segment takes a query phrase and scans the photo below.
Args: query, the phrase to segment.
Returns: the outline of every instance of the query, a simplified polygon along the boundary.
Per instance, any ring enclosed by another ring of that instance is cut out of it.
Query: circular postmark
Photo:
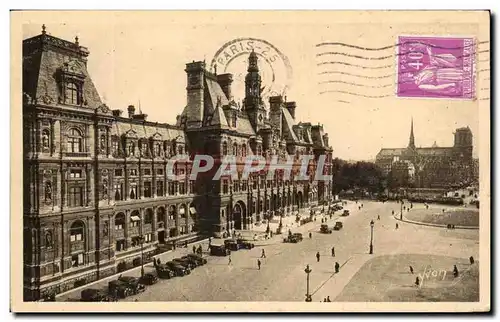
[[[262,80],[262,84],[263,90],[261,96],[265,102],[269,96],[285,95],[292,83],[292,69],[288,59],[280,50],[266,40],[254,38],[237,38],[226,43],[217,51],[212,60],[210,65],[211,71],[217,71],[218,74],[229,73],[233,75],[233,80],[232,91],[235,97],[243,98],[245,91],[245,77],[247,73],[248,63],[248,56],[253,50],[259,58],[258,65]]]

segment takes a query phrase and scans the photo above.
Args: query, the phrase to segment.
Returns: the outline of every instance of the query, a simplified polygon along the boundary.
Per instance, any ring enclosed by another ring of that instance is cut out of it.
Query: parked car
[[[158,276],[152,273],[146,273],[139,279],[141,284],[146,285],[152,285],[157,283],[158,281]]]
[[[224,246],[228,249],[232,251],[236,251],[243,247],[241,247],[241,245],[236,242],[236,240],[231,239],[227,239],[225,240],[224,241]]]
[[[320,228],[320,233],[332,234],[330,233],[332,233],[332,229],[329,228],[327,224],[322,224]]]
[[[240,244],[240,248],[247,249],[253,249],[255,246],[255,244],[247,240],[240,238],[239,237],[236,241],[239,246]]]
[[[110,281],[108,284],[108,292],[111,296],[119,298],[125,298],[129,296],[134,294],[134,288],[127,283],[119,280],[113,280],[115,281]]]
[[[335,230],[339,230],[343,228],[343,223],[338,221],[335,223],[335,225],[333,229]]]
[[[346,209],[346,210],[343,211],[342,216],[349,216],[350,215],[350,211]]]
[[[176,258],[171,261],[177,263],[182,266],[189,269],[190,270],[192,270],[197,267],[196,263],[195,263],[188,259],[184,258]]]
[[[156,264],[155,266],[158,277],[164,279],[169,279],[176,276],[176,275],[175,271],[170,268],[165,264]]]
[[[188,257],[192,259],[198,263],[198,266],[201,266],[207,264],[207,259],[206,259],[201,256],[197,254],[189,254],[184,257]]]
[[[98,289],[88,288],[90,289],[85,289],[81,291],[81,301],[86,302],[107,302],[109,301],[109,297],[107,293],[105,291]]]
[[[175,276],[183,276],[188,275],[192,272],[191,271],[188,267],[183,266],[176,262],[172,261],[168,262],[165,265],[175,273]]]
[[[195,268],[199,266],[203,265],[202,261],[200,261],[195,258],[191,256],[186,255],[179,258],[182,260],[191,263],[192,267]],[[188,254],[191,255],[195,255],[193,254]]]
[[[120,276],[118,279],[118,280],[127,284],[131,287],[133,294],[137,294],[143,292],[145,289],[145,285],[140,282],[140,278],[129,276]]]
[[[217,256],[226,256],[230,254],[231,252],[231,250],[227,248],[223,245],[210,245],[210,255]]]

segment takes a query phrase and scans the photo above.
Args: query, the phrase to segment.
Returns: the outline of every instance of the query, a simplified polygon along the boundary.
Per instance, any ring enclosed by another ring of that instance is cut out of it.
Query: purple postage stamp
[[[409,36],[400,36],[398,40],[397,61],[398,68],[397,79],[397,97],[441,98],[474,99],[475,95],[475,79],[474,75],[475,55],[475,42],[473,38],[437,37]]]

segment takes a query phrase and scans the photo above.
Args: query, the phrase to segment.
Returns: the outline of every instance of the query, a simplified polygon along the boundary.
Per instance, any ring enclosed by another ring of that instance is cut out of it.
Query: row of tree
[[[384,191],[388,183],[388,178],[384,176],[380,168],[376,166],[373,162],[360,161],[353,163],[337,158],[333,159],[333,178],[334,186],[333,184],[334,193],[337,194],[343,191],[361,189],[371,193],[379,193]]]

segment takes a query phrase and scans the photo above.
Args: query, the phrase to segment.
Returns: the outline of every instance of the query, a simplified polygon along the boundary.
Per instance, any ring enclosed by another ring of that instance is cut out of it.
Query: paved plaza
[[[381,256],[405,254],[411,254],[423,256],[438,256],[445,255],[456,260],[467,261],[470,255],[479,261],[479,230],[451,230],[402,222],[395,219],[391,212],[400,210],[400,204],[390,202],[361,201],[356,204],[350,201],[348,207],[351,211],[351,216],[341,218],[339,211],[328,222],[332,227],[336,221],[343,221],[343,229],[327,234],[320,234],[321,216],[317,217],[316,221],[300,227],[292,226],[292,217],[287,217],[283,223],[285,235],[289,230],[304,233],[304,240],[298,244],[283,243],[283,235],[276,235],[272,238],[257,240],[255,249],[232,252],[230,265],[227,257],[214,257],[208,255],[206,241],[203,247],[208,264],[194,269],[189,276],[167,280],[160,280],[157,284],[147,287],[146,292],[124,299],[126,301],[304,301],[306,292],[306,275],[304,271],[307,264],[312,270],[310,277],[310,291],[313,301],[318,302],[329,296],[331,300],[355,301],[360,300],[342,292],[362,267],[371,260]],[[161,255],[162,261],[181,256],[193,250],[191,244],[187,247]],[[79,298],[80,289],[58,296],[58,301]],[[374,254],[369,254],[370,220],[374,220],[373,237]],[[90,287],[105,288],[108,281],[102,281]],[[136,269],[123,274],[139,276],[141,269]],[[334,265],[337,261],[341,267],[339,273],[335,273]],[[153,265],[147,264],[146,272],[154,271]],[[265,250],[266,258],[260,259],[262,250]],[[259,258],[263,266],[258,270],[257,263]],[[335,246],[335,258],[331,253],[331,248]],[[378,284],[374,274],[371,283]],[[319,263],[316,257],[317,252],[321,253]],[[425,207],[415,203],[414,208]],[[403,283],[396,278],[393,283]],[[272,223],[270,227],[275,229],[276,223]],[[312,232],[312,238],[308,237],[308,232]],[[411,284],[409,276],[406,284]],[[385,296],[379,300],[388,300]],[[396,222],[400,226],[396,230]],[[369,269],[365,277],[370,275]]]

